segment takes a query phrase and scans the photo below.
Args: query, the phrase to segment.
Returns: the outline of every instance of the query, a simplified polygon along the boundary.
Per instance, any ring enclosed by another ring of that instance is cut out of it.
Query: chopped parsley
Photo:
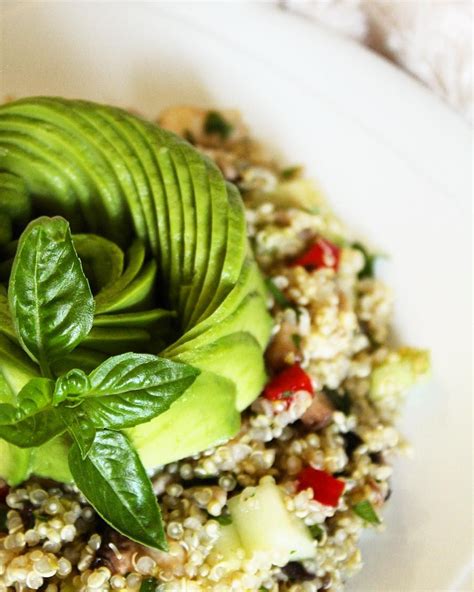
[[[221,515],[216,517],[212,516],[211,518],[215,520],[221,525],[223,526],[232,524],[232,517],[229,515]]]
[[[360,242],[356,242],[351,245],[352,248],[359,250],[363,254],[364,258],[364,266],[358,275],[358,279],[370,278],[374,278],[374,268],[376,257],[376,255],[370,254],[366,248]]]
[[[338,410],[343,412],[346,416],[350,414],[351,406],[351,401],[349,396],[346,391],[342,394],[335,390],[328,389],[324,389],[324,393],[330,401],[333,406]]]
[[[269,591],[266,587],[262,586],[260,586],[260,589],[259,587],[258,592],[269,592]]]
[[[293,165],[295,166],[291,166],[287,167],[281,171],[280,175],[281,179],[286,180],[291,180],[301,176],[301,175],[303,171],[303,167],[300,165]]]
[[[372,524],[380,524],[381,522],[371,503],[367,499],[357,503],[351,508],[355,513],[365,521]]]
[[[157,588],[158,582],[153,576],[142,581],[140,588],[140,592],[155,592]]]
[[[302,336],[296,333],[295,333],[291,335],[291,338],[296,348],[300,351],[301,347]]]
[[[219,135],[223,140],[227,139],[230,135],[234,128],[219,112],[215,111],[209,111],[206,116],[204,125],[204,129],[207,134],[215,134]]]
[[[313,538],[318,541],[321,541],[324,533],[323,529],[319,526],[319,525],[316,524],[309,526],[309,529]]]
[[[291,303],[283,293],[275,284],[271,278],[266,278],[265,282],[268,289],[272,295],[276,303],[283,309],[288,308],[294,308],[293,304]]]

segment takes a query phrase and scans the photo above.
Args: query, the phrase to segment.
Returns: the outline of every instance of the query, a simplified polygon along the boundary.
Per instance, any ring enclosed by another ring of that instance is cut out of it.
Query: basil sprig
[[[122,534],[140,543],[163,550],[167,548],[160,511],[149,479],[137,453],[126,436],[119,431],[149,421],[167,410],[198,377],[199,370],[186,364],[174,362],[151,354],[125,353],[108,358],[87,375],[81,368],[73,368],[64,374],[55,377],[52,370],[88,336],[94,321],[94,302],[89,284],[74,246],[67,221],[59,217],[52,218],[42,217],[31,223],[21,236],[13,266],[8,292],[9,314],[19,342],[30,357],[39,364],[43,376],[33,378],[22,387],[12,402],[0,403],[0,437],[20,448],[37,447],[67,431],[72,442],[68,457],[70,471],[78,487],[103,519]],[[0,401],[12,401],[11,392],[0,392]],[[0,391],[7,386],[0,384]]]
[[[21,345],[34,361],[38,362],[43,374],[51,376],[50,364],[71,351],[86,337],[92,327],[94,311],[94,302],[88,281],[83,272],[81,263],[74,248],[68,222],[60,217],[49,218],[41,217],[29,224],[20,238],[11,273],[8,292],[9,303],[14,323]]]

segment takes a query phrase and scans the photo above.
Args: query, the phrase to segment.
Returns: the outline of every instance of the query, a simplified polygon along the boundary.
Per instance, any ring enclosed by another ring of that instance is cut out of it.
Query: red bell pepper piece
[[[330,268],[337,270],[339,264],[341,249],[337,246],[329,241],[320,237],[316,241],[310,248],[293,262],[292,266],[302,266],[309,270],[323,267]]]
[[[297,478],[298,485],[297,486],[298,492],[310,488],[313,490],[313,499],[325,505],[336,507],[343,492],[345,485],[343,481],[335,478],[324,471],[309,467],[305,467],[299,474]]]
[[[280,400],[284,400],[291,401],[292,394],[298,391],[303,390],[308,391],[313,395],[314,391],[311,380],[307,373],[302,369],[300,365],[296,363],[286,368],[274,377],[266,386],[263,392],[263,396],[271,401]]]

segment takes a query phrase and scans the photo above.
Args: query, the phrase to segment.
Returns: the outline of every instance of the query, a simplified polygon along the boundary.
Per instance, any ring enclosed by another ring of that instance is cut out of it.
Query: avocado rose
[[[183,139],[121,109],[83,101],[41,97],[11,102],[0,107],[0,385],[0,392],[16,395],[24,384],[39,374],[39,367],[24,354],[10,322],[6,291],[19,236],[29,221],[39,216],[62,216],[69,222],[74,243],[95,300],[94,326],[82,344],[51,368],[59,373],[75,367],[89,372],[110,355],[129,351],[153,353],[173,361],[188,363],[201,371],[197,379],[166,412],[126,431],[147,470],[183,458],[231,438],[239,430],[240,412],[258,396],[266,379],[263,355],[271,330],[271,320],[266,309],[266,290],[248,244],[243,204],[236,188],[225,181],[217,167]],[[61,435],[41,447],[22,449],[0,440],[0,476],[17,483],[32,473],[61,480],[70,478],[67,467],[67,441]]]

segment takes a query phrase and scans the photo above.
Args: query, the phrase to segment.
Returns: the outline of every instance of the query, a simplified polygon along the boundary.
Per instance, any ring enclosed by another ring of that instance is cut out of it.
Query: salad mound
[[[413,348],[388,346],[392,296],[375,275],[376,255],[352,238],[299,167],[282,168],[249,135],[238,114],[179,107],[164,112],[158,126],[120,109],[82,101],[40,97],[0,106],[0,592],[12,589],[170,591],[176,590],[334,592],[361,566],[358,538],[364,526],[381,527],[381,508],[391,492],[389,454],[405,447],[394,425],[405,391],[429,370],[428,353]]]

